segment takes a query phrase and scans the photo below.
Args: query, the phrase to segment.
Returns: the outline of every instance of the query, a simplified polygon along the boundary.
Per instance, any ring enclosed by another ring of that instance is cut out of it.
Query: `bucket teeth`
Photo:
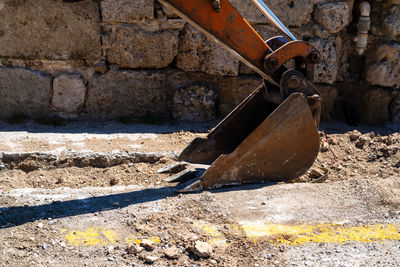
[[[203,184],[201,180],[197,178],[192,180],[194,181],[192,182],[187,186],[182,189],[175,191],[178,193],[197,193],[203,191]]]
[[[199,179],[209,167],[209,165],[199,164],[195,164],[181,163],[181,166],[187,168],[183,170],[176,174],[171,176],[166,179],[166,182],[173,183],[183,183],[188,181],[192,179]]]
[[[174,174],[180,172],[185,169],[188,164],[189,163],[180,162],[178,163],[170,164],[170,165],[163,167],[157,170],[157,173],[161,174],[170,173]]]
[[[195,178],[196,174],[194,170],[188,169],[186,169],[176,174],[171,176],[166,179],[166,182],[171,183],[180,183],[185,182],[194,178]]]

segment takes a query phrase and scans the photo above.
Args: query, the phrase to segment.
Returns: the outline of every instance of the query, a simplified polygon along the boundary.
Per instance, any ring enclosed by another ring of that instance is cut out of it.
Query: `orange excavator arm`
[[[286,35],[286,39],[281,37],[272,38],[266,42],[261,37],[239,13],[228,0],[160,0],[160,2],[167,6],[195,27],[219,43],[243,62],[267,80],[273,84],[279,84],[280,76],[274,77],[273,73],[280,69],[281,74],[286,70],[281,68],[283,64],[293,58],[299,61],[299,67],[301,71],[308,76],[312,75],[307,72],[307,65],[313,64],[317,62],[319,58],[319,54],[317,50],[309,44],[303,41],[297,41],[291,33],[285,27],[285,31],[280,30],[283,24],[275,17],[276,20],[271,20],[278,29]],[[259,0],[251,0],[257,4],[257,7],[262,8],[263,2]],[[301,70],[301,65],[303,65],[303,70]]]

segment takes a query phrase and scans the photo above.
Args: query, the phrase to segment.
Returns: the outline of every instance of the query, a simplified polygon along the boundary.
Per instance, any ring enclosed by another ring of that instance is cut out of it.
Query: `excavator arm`
[[[294,36],[268,8],[261,0],[252,0],[267,18],[284,36],[275,37],[265,41],[262,38],[240,14],[228,0],[160,0],[160,2],[167,6],[199,30],[213,39],[260,75],[272,85],[280,86],[282,75],[288,70],[282,65],[292,59],[296,60],[296,69],[303,75],[312,80],[312,65],[319,62],[319,54],[317,50],[307,42],[296,40]],[[310,95],[319,94],[315,89],[306,91],[306,95]],[[293,77],[286,77],[284,79],[289,79]]]
[[[158,0],[196,28],[220,44],[264,78],[264,85],[259,87],[240,104],[212,130],[206,138],[196,138],[183,150],[179,157],[185,167],[184,170],[170,177],[169,182],[185,182],[189,180],[188,185],[180,192],[193,192],[225,185],[259,182],[274,182],[291,180],[303,174],[314,163],[319,151],[319,140],[318,127],[321,108],[319,93],[312,84],[313,65],[319,62],[320,54],[313,46],[306,42],[297,40],[293,35],[261,0],[251,0],[273,25],[284,36],[277,36],[265,41],[238,12],[228,0]],[[181,168],[171,166],[161,169],[160,172],[171,172]],[[294,61],[295,68],[289,70],[285,65],[290,60]],[[277,91],[281,94],[277,101],[272,93]]]

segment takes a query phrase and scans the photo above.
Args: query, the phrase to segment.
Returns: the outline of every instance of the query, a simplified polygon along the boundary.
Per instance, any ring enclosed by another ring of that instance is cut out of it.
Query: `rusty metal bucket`
[[[279,106],[268,101],[264,87],[260,87],[249,96],[230,114],[205,138],[197,138],[190,143],[180,155],[178,159],[194,164],[192,168],[179,173],[172,178],[170,182],[182,181],[182,173],[191,178],[190,174],[203,169],[203,175],[180,192],[192,192],[227,185],[260,182],[269,182],[288,181],[296,178],[303,174],[314,163],[319,151],[319,136],[316,124],[306,99],[302,93],[293,93]],[[195,164],[212,164],[210,165],[197,165]]]

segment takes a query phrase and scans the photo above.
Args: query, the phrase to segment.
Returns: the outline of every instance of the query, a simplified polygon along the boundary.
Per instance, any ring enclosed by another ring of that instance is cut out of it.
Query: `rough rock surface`
[[[400,92],[398,91],[394,93],[393,99],[390,105],[390,109],[391,121],[394,123],[400,123]]]
[[[380,45],[376,48],[371,48],[376,51],[373,53],[369,53],[366,61],[367,67],[365,78],[367,83],[374,85],[390,87],[395,86],[400,86],[400,43],[385,43]]]
[[[249,95],[262,84],[262,79],[256,76],[244,76],[240,77],[229,77],[221,79],[219,85],[219,89],[218,93],[219,97],[218,102],[218,114],[222,117],[227,115],[239,104]]]
[[[208,38],[188,24],[181,33],[179,39],[180,39],[179,52],[176,64],[178,68],[187,71],[202,71],[209,74],[224,75],[237,76],[239,69],[239,61],[232,55],[212,40]]]
[[[385,31],[389,33],[393,38],[398,38],[400,35],[400,5],[398,5],[392,7],[388,16],[384,19],[383,24]]]
[[[212,245],[206,242],[198,241],[196,241],[194,246],[192,249],[193,253],[197,256],[201,258],[209,258],[211,255],[213,250]]]
[[[365,108],[361,118],[362,122],[366,122],[370,124],[380,124],[383,122],[388,121],[389,117],[389,106],[391,99],[390,95],[387,91],[380,89],[374,89],[368,91],[363,98],[363,103]]]
[[[53,80],[53,88],[52,107],[61,112],[65,114],[62,115],[69,117],[67,115],[76,114],[81,111],[84,105],[85,98],[86,94],[86,87],[83,80],[79,74],[64,74],[57,77]]]
[[[217,95],[211,90],[207,88],[197,85],[193,85],[186,88],[179,89],[175,91],[172,101],[171,105],[172,115],[174,119],[186,121],[207,121],[212,120],[216,118],[216,103]]]
[[[134,22],[138,20],[145,19],[154,19],[154,1],[142,0],[137,0],[133,1],[129,0],[105,0],[101,1],[101,5],[102,15],[103,21],[110,22]]]
[[[116,64],[123,68],[162,68],[168,66],[174,59],[178,51],[178,31],[173,30],[155,31],[157,32],[148,31],[140,27],[123,25],[121,26],[116,26],[108,39],[108,46],[107,53],[109,62]]]
[[[62,1],[42,0],[35,1],[0,1],[0,56],[5,57],[35,59],[82,59],[93,61],[100,56],[100,38],[99,31],[100,27],[99,14],[99,10],[96,3],[92,1],[82,1],[71,5]]]
[[[311,20],[311,15],[313,11],[313,6],[316,1],[314,0],[299,0],[295,1],[289,0],[271,0],[269,1],[264,1],[269,7],[273,7],[273,11],[276,15],[285,25],[290,26],[299,26],[305,24]],[[249,22],[254,23],[265,23],[267,20],[257,9],[251,2],[251,1],[233,0],[232,3],[238,10]]]
[[[49,112],[51,85],[51,77],[48,76],[41,73],[19,68],[14,68],[0,67],[0,118],[4,119],[15,114],[22,114],[33,117],[46,116]]]
[[[342,30],[349,24],[350,20],[350,12],[349,7],[347,2],[334,2],[332,3],[324,3],[316,5],[314,12],[314,17],[316,21],[322,25],[331,33],[336,33]]]
[[[121,116],[127,116],[131,115],[138,116],[142,116],[149,112],[156,114],[165,112],[166,104],[165,75],[163,72],[151,71],[110,71],[103,75],[95,75],[89,87],[85,110],[91,117],[98,118],[115,118]]]
[[[78,119],[112,118],[133,114],[140,116],[150,111],[150,98],[162,92],[163,98],[151,98],[156,111],[172,115],[172,100],[175,92],[194,85],[203,87],[218,93],[217,106],[217,117],[225,117],[255,86],[256,74],[213,41],[194,29],[170,10],[157,1],[133,0],[56,0],[38,0],[33,2],[24,0],[0,0],[0,66],[5,66],[39,72],[53,79],[67,73],[78,73],[86,85],[105,79],[108,84],[119,84],[119,92],[97,92],[98,97],[87,99],[82,104],[83,86],[78,96],[63,89],[50,90],[49,96],[38,99],[36,106],[54,107],[41,116],[55,116],[73,114]],[[400,35],[400,0],[378,1],[369,1],[371,8],[371,29],[369,33],[366,54],[362,56],[357,55],[354,38],[357,34],[357,24],[359,20],[359,0],[263,0],[299,40],[311,41],[322,53],[322,63],[316,66],[315,79],[317,86],[327,89],[323,93],[323,119],[341,119],[349,114],[358,114],[350,125],[358,124],[360,117],[371,118],[376,123],[375,117],[362,114],[376,108],[366,106],[364,96],[369,90],[384,87],[391,97],[391,104],[385,114],[389,113],[392,120],[396,121],[397,108],[395,92],[400,85],[399,39]],[[231,0],[233,4],[250,23],[265,41],[279,34],[250,1]],[[140,89],[141,79],[135,86],[119,80],[122,76],[106,73],[124,70],[154,71],[160,68],[166,77],[163,89],[156,86],[155,92],[149,93],[156,80]],[[102,101],[111,95],[131,99],[143,99],[145,111],[126,106],[123,99],[106,101],[105,109]],[[19,92],[30,86],[29,79],[19,85]],[[20,106],[30,106],[29,98],[21,98]],[[120,107],[108,108],[117,103],[121,103]],[[293,62],[289,62],[286,67],[293,68]],[[200,120],[204,119],[203,113],[199,112]],[[359,92],[355,93],[352,87],[357,87]],[[12,113],[19,113],[17,107]],[[8,79],[5,84],[14,82]]]
[[[331,86],[318,86],[317,88],[319,91],[322,99],[322,103],[321,120],[324,121],[328,121],[328,122],[332,121],[332,117],[335,101],[337,97],[338,93],[337,89]]]
[[[177,247],[173,246],[171,247],[170,247],[164,250],[164,253],[167,258],[172,259],[177,259],[181,256],[180,253],[180,252]]]
[[[337,56],[335,48],[332,42],[328,39],[311,39],[309,42],[317,48],[322,55],[322,59],[320,64],[315,64],[314,79],[315,83],[333,84],[336,79],[338,71],[337,60]]]

